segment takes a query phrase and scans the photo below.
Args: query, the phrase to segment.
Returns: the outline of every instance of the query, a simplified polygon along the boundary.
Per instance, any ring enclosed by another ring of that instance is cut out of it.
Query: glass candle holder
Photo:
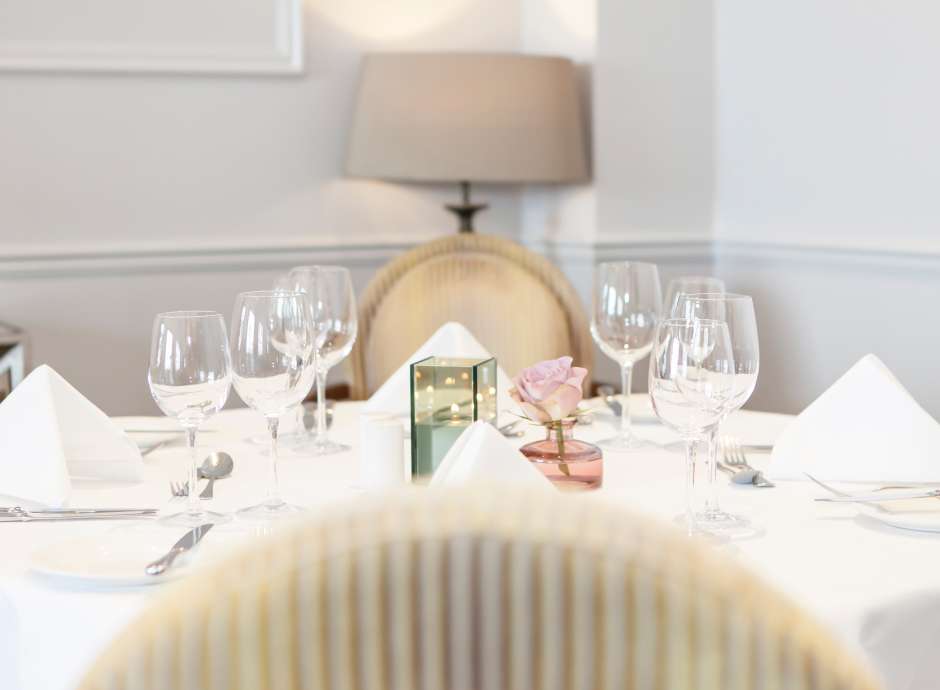
[[[485,360],[447,357],[429,357],[411,364],[411,465],[413,478],[427,477],[435,471],[446,453],[464,430],[475,421],[482,420],[495,425],[497,417],[496,359],[490,358]]]

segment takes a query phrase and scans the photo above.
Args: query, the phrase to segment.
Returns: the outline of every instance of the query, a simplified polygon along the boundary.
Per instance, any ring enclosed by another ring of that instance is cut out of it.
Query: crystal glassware
[[[313,338],[313,353],[317,396],[316,419],[316,431],[308,442],[295,445],[294,449],[302,454],[325,455],[346,451],[349,447],[329,439],[326,421],[326,407],[325,388],[329,370],[350,354],[356,339],[358,330],[356,298],[349,270],[338,266],[304,266],[292,269],[289,274],[288,281],[292,288],[307,296],[308,312]]]
[[[603,353],[615,361],[620,366],[623,396],[619,434],[598,442],[602,447],[617,451],[633,450],[647,446],[648,442],[641,440],[633,434],[630,413],[630,396],[633,365],[650,353],[655,327],[660,319],[662,303],[658,269],[654,264],[637,262],[600,263],[595,274],[591,334]]]
[[[666,291],[664,303],[664,315],[670,318],[681,318],[681,314],[676,312],[678,300],[681,294],[725,293],[726,289],[724,281],[718,278],[709,276],[682,276],[669,281]]]
[[[229,394],[232,382],[230,353],[224,320],[216,311],[178,311],[158,314],[154,320],[148,376],[148,384],[153,398],[165,415],[176,418],[185,431],[190,456],[188,500],[186,510],[161,518],[167,524],[193,527],[207,523],[217,523],[231,519],[227,515],[203,510],[199,496],[198,485],[198,471],[199,463],[196,450],[196,434],[201,425],[223,408]]]
[[[726,323],[729,332],[734,362],[732,395],[726,407],[723,419],[746,403],[755,389],[759,370],[759,348],[757,322],[752,298],[745,295],[729,293],[704,293],[700,294],[683,294],[678,297],[676,309],[677,317],[688,320],[702,319]],[[747,525],[747,519],[721,510],[718,498],[718,423],[707,434],[706,493],[704,508],[697,516],[698,521],[710,531],[733,531]]]
[[[712,320],[667,319],[658,326],[655,334],[650,362],[649,390],[654,410],[661,421],[680,435],[686,445],[685,522],[689,534],[706,530],[697,524],[693,505],[697,443],[716,428],[725,413],[734,388],[734,360],[728,328],[724,322]]]
[[[553,423],[545,424],[546,438],[522,446],[519,451],[548,479],[558,488],[580,490],[601,488],[603,480],[603,455],[599,446],[573,438],[573,431],[577,423],[577,419],[568,419]]]
[[[264,519],[288,516],[302,509],[285,502],[280,495],[278,479],[278,429],[279,417],[302,401],[312,383],[314,372],[312,357],[312,333],[306,296],[298,292],[276,290],[241,293],[237,298],[234,311],[232,333],[232,370],[235,389],[245,403],[266,418],[270,437],[270,476],[266,497],[262,503],[238,511],[239,518]]]

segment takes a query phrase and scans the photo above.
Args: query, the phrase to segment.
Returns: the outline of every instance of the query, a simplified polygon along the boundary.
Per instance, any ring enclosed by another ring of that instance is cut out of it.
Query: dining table
[[[809,481],[777,482],[773,489],[732,483],[722,475],[719,492],[722,508],[747,517],[752,529],[734,539],[716,542],[714,546],[800,605],[879,674],[888,690],[924,690],[940,688],[940,534],[897,529],[880,523],[851,504],[814,501],[826,492]],[[160,579],[149,585],[102,586],[86,580],[58,576],[48,568],[50,560],[81,557],[82,548],[112,547],[117,553],[148,541],[171,544],[183,531],[152,520],[49,522],[45,523],[0,523],[0,687],[4,690],[73,690],[101,652],[167,587]],[[651,442],[647,448],[628,452],[605,451],[603,486],[590,493],[590,500],[611,503],[676,524],[684,505],[684,454],[677,451],[676,434],[656,421],[647,395],[635,395],[631,401],[637,435]],[[348,451],[326,456],[307,456],[285,447],[280,454],[279,477],[283,497],[315,514],[381,490],[364,486],[358,462],[360,402],[338,402],[334,408],[330,437],[349,446]],[[215,416],[198,436],[198,453],[225,451],[235,459],[233,475],[215,482],[212,510],[230,512],[261,501],[269,470],[268,448],[257,438],[266,432],[263,418],[248,409],[230,409]],[[73,480],[72,507],[153,507],[165,510],[171,501],[170,482],[184,477],[188,454],[182,435],[172,433],[173,421],[156,417],[113,417],[122,428],[167,430],[164,444],[145,455],[144,481],[135,484]],[[214,527],[191,557],[167,582],[185,579],[204,562],[223,557],[230,548],[270,535],[272,524],[237,519]],[[793,417],[742,409],[726,420],[721,431],[748,444],[771,445]],[[575,436],[590,442],[611,435],[620,421],[597,400],[591,423],[578,425]],[[518,446],[545,434],[539,427],[522,426],[526,434],[508,440]],[[757,468],[767,467],[770,455],[749,451],[747,460]],[[404,490],[425,491],[434,489],[416,486]]]

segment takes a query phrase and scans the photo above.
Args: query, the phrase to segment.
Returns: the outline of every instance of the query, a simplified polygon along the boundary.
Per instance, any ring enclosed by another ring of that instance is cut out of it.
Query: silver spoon
[[[234,468],[234,460],[230,455],[224,452],[215,452],[208,455],[199,468],[199,474],[200,478],[208,479],[208,484],[200,494],[200,498],[212,498],[214,482],[218,479],[228,477],[232,472]]]

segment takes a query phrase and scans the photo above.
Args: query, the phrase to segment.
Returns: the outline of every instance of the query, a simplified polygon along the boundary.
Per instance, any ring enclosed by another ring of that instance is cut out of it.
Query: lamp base
[[[448,204],[444,206],[457,216],[459,221],[458,232],[474,232],[473,219],[476,213],[488,208],[488,204],[475,204],[470,202],[470,183],[465,181],[460,183],[462,196],[462,203],[458,204]]]

